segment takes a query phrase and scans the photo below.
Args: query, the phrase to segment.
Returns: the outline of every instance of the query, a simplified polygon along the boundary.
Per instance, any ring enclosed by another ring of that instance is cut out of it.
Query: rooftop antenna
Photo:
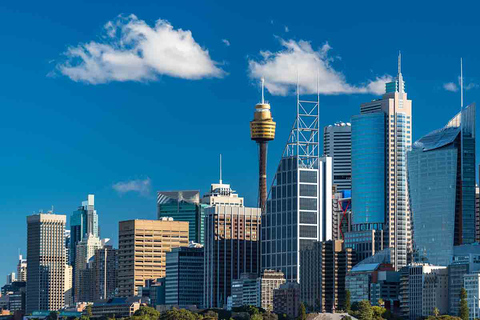
[[[222,154],[220,154],[220,178],[219,183],[222,184]]]
[[[262,104],[264,104],[264,83],[265,81],[263,77],[261,78],[261,82],[262,98]]]
[[[462,110],[464,105],[463,98],[463,93],[464,95],[463,88],[463,60],[461,57],[460,62],[460,66],[461,70],[460,77],[461,96],[461,108]]]
[[[401,52],[399,49],[398,62],[398,74],[401,74]]]

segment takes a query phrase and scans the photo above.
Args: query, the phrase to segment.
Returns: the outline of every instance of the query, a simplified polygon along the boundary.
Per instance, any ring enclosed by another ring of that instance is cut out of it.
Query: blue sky
[[[90,192],[95,194],[102,236],[112,238],[116,244],[118,220],[155,217],[155,190],[198,189],[204,192],[218,179],[218,154],[223,153],[224,178],[251,206],[256,203],[257,165],[256,145],[249,139],[249,126],[254,106],[260,99],[258,76],[265,75],[267,84],[266,98],[270,101],[277,126],[276,140],[269,144],[269,178],[273,174],[295,116],[295,97],[291,94],[292,73],[299,69],[303,93],[311,92],[311,70],[321,70],[321,126],[348,119],[359,111],[359,104],[376,98],[380,81],[396,74],[398,50],[402,51],[404,77],[409,98],[413,100],[413,135],[415,139],[445,124],[459,109],[459,93],[455,92],[459,68],[459,58],[464,57],[465,82],[470,88],[465,94],[466,103],[479,101],[479,43],[478,4],[457,2],[447,7],[439,7],[438,3],[405,2],[351,3],[243,1],[239,4],[209,1],[174,2],[158,1],[96,1],[75,1],[74,7],[62,1],[7,3],[0,5],[0,33],[2,38],[0,92],[2,150],[0,154],[0,241],[3,245],[0,276],[15,270],[17,250],[26,251],[26,215],[55,206],[55,212],[70,215]],[[175,53],[178,44],[186,54],[180,58]]]

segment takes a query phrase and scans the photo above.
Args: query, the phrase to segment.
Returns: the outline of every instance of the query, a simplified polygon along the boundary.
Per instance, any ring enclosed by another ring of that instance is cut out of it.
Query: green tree
[[[357,318],[360,320],[372,320],[373,318],[373,311],[370,302],[367,300],[363,300],[358,303],[358,309]]]
[[[375,306],[371,307],[373,314],[373,319],[378,320],[382,320],[385,318],[384,315],[385,314],[387,310],[385,308],[378,306]]]
[[[344,302],[343,309],[348,313],[352,312],[351,311],[351,294],[349,290],[346,290],[345,296],[345,300]]]
[[[461,289],[460,298],[460,302],[459,317],[463,320],[468,320],[469,318],[469,310],[467,300],[467,293],[464,287]]]
[[[151,307],[145,306],[141,306],[134,314],[135,317],[140,317],[143,319],[150,319],[155,320],[159,318],[160,316],[160,312],[155,309]]]
[[[433,315],[436,317],[438,317],[440,314],[440,312],[438,308],[436,306],[433,311]]]
[[[209,318],[205,317],[205,318],[198,314],[184,309],[180,309],[172,308],[172,309],[162,313],[159,318],[161,320],[194,320],[211,319],[215,319],[213,318]]]
[[[263,320],[263,316],[260,314],[255,314],[253,315],[252,315],[250,319],[253,320]]]
[[[299,309],[299,317],[298,315],[297,320],[305,320],[307,319],[306,308],[304,304],[305,303],[301,303]]]

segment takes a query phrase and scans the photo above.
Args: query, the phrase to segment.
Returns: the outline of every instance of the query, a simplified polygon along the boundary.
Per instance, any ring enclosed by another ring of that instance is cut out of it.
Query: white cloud
[[[289,30],[288,26],[286,26],[284,27],[285,31],[286,32],[287,32],[288,34]]]
[[[478,88],[480,86],[476,83],[470,83],[466,85],[465,84],[464,89],[468,91],[469,90]]]
[[[151,182],[150,178],[145,178],[147,179],[140,179],[125,181],[118,182],[114,184],[113,184],[112,188],[121,195],[122,195],[129,192],[135,192],[140,194],[141,195],[145,196],[149,194],[150,194],[151,186]]]
[[[444,89],[448,91],[455,92],[459,91],[458,90],[458,88],[456,84],[452,82],[448,82],[450,83],[445,83],[443,86]]]
[[[230,46],[230,44],[229,40],[225,39],[222,39],[222,41],[226,46]]]
[[[186,79],[197,79],[213,77],[221,77],[226,74],[210,57],[208,50],[201,47],[194,39],[190,30],[175,29],[168,21],[159,19],[152,28],[144,21],[138,19],[134,14],[127,17],[119,16],[116,20],[107,22],[104,27],[103,42],[91,42],[71,47],[65,52],[66,60],[56,66],[59,71],[73,80],[95,84],[104,83],[112,81],[142,81],[155,80],[162,75]]]
[[[344,75],[332,67],[331,63],[334,59],[329,56],[330,46],[327,42],[318,50],[313,49],[310,42],[301,40],[300,41],[279,39],[283,49],[277,52],[263,51],[260,52],[261,57],[260,61],[249,60],[249,73],[252,78],[265,78],[265,85],[269,92],[274,95],[286,95],[295,92],[298,74],[300,93],[312,94],[317,92],[317,76],[318,74],[319,90],[321,94],[342,94],[365,93],[381,94],[385,92],[385,83],[393,80],[389,75],[380,76],[361,85],[352,85],[347,82]]]

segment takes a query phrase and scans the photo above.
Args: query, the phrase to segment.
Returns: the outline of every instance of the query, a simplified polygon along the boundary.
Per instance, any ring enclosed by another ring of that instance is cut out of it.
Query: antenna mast
[[[220,154],[220,171],[219,169],[220,173],[219,171],[220,175],[220,178],[219,183],[222,184],[222,154]]]

